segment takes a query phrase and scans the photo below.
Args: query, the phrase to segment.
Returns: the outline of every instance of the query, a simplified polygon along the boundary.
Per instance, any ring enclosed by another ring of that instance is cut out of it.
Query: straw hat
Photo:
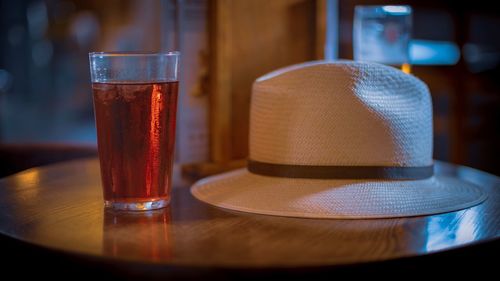
[[[275,71],[256,80],[253,86],[250,117],[249,162],[246,168],[202,179],[192,186],[191,193],[200,200],[218,207],[252,213],[283,216],[317,218],[381,218],[426,215],[454,211],[473,206],[485,200],[487,196],[471,183],[452,177],[434,175],[432,153],[433,146],[432,111],[431,98],[427,87],[423,82],[392,67],[371,63],[344,61],[340,62],[312,62],[296,65]]]

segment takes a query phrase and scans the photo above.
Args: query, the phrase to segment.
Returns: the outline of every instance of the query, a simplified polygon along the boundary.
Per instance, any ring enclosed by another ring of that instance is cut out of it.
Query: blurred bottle
[[[407,73],[411,72],[409,52],[409,45],[411,37],[412,19],[412,10],[410,6],[363,6],[357,5],[355,11],[353,29],[353,38],[354,60],[361,61],[371,61],[391,65],[396,67]]]

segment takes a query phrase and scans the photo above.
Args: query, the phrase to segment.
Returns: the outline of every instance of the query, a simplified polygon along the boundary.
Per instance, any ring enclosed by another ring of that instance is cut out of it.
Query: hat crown
[[[256,80],[253,87],[250,116],[250,159],[268,163],[298,165],[369,166],[424,166],[432,164],[432,108],[430,95],[427,86],[414,76],[406,74],[392,67],[371,63],[346,61],[336,62],[323,62],[299,64],[272,72]]]

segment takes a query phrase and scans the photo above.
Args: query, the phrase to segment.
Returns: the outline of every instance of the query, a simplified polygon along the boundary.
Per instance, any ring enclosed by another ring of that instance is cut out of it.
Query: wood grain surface
[[[152,212],[120,212],[106,211],[103,206],[97,159],[85,159],[31,169],[0,180],[0,232],[10,237],[58,251],[136,262],[176,266],[204,267],[247,268],[328,266],[387,260],[438,252],[498,238],[500,234],[500,181],[498,177],[469,168],[442,163],[436,163],[436,171],[440,174],[452,174],[479,185],[489,196],[488,200],[480,205],[466,210],[438,215],[408,218],[369,220],[324,220],[289,218],[231,212],[209,206],[196,200],[189,194],[189,184],[178,182],[173,190],[172,204],[169,208]]]
[[[319,8],[321,2],[306,0],[282,0],[278,1],[260,0],[245,1],[223,0],[209,1],[209,10],[210,70],[210,90],[211,106],[210,110],[211,138],[211,161],[218,163],[223,163],[237,159],[245,158],[248,154],[249,115],[252,85],[256,78],[276,69],[298,63],[318,59],[317,49],[325,47],[321,32],[320,17],[324,11]]]

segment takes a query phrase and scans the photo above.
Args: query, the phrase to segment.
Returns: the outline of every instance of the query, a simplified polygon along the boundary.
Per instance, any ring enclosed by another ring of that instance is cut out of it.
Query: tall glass
[[[359,5],[355,7],[353,31],[353,39],[354,59],[362,61],[371,61],[396,66],[409,74],[410,68],[409,45],[411,37],[412,19],[412,10],[410,6],[401,5],[399,6],[367,6]]]
[[[179,57],[179,52],[157,53],[115,53],[96,52],[89,55],[95,116],[102,183],[105,206],[115,209],[126,210],[148,210],[161,208],[167,206],[170,200],[175,135],[178,86],[177,78]]]

